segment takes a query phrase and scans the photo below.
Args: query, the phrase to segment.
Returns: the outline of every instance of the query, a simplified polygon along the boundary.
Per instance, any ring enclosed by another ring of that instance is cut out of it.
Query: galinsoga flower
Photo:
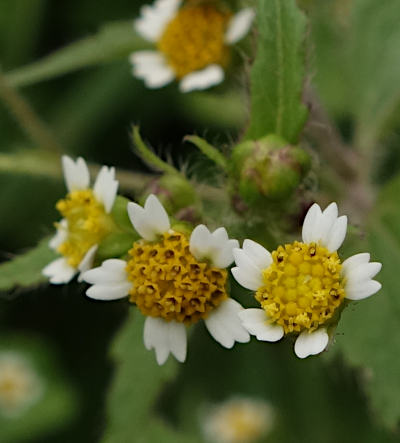
[[[0,414],[6,417],[17,417],[38,400],[43,391],[43,386],[37,374],[31,365],[23,356],[18,353],[9,351],[0,352]]]
[[[204,89],[222,82],[224,78],[224,68],[228,65],[230,57],[230,47],[244,37],[250,29],[254,16],[254,11],[250,8],[243,9],[234,15],[228,10],[209,2],[192,4],[188,2],[182,6],[182,0],[156,0],[152,6],[143,6],[141,10],[141,17],[135,21],[134,26],[136,31],[144,38],[157,46],[157,50],[145,50],[132,53],[130,59],[133,66],[133,75],[144,80],[147,87],[152,88],[159,88],[171,82],[176,78],[180,81],[180,91],[187,92],[198,89]]]
[[[272,407],[265,400],[243,397],[234,397],[210,409],[205,418],[203,424],[203,428],[207,441],[214,443],[250,443],[258,441],[263,438],[272,430],[274,419],[274,413]]]
[[[271,254],[265,248],[251,240],[245,240],[242,249],[235,249],[234,254],[237,267],[231,269],[235,279],[243,286],[255,292],[255,296],[262,309],[247,309],[239,314],[245,328],[259,340],[273,342],[280,340],[286,333],[297,336],[294,349],[297,356],[302,358],[322,352],[329,343],[328,327],[337,323],[345,300],[360,300],[375,294],[381,287],[381,283],[371,279],[381,270],[381,263],[370,263],[370,254],[364,253],[355,255],[342,262],[337,252],[344,240],[347,228],[347,216],[338,217],[337,205],[333,202],[323,212],[316,203],[310,208],[305,218],[302,231],[303,241],[281,246]]]
[[[78,272],[84,272],[92,267],[96,252],[99,244],[113,229],[113,221],[110,215],[118,190],[118,182],[115,178],[115,168],[102,167],[91,190],[90,185],[90,177],[88,168],[84,159],[78,158],[75,163],[69,156],[62,156],[62,163],[64,176],[68,191],[65,198],[57,202],[56,207],[63,217],[56,225],[57,232],[48,245],[63,256],[53,261],[42,270],[43,274],[49,278],[51,283],[56,284],[68,283]]]
[[[146,318],[144,329],[144,343],[147,349],[155,349],[158,364],[163,364],[171,352],[179,362],[185,361],[187,344],[186,326],[203,319],[208,330],[215,340],[225,347],[230,349],[236,342],[247,342],[251,337],[241,324],[238,314],[243,309],[239,303],[229,297],[227,293],[228,272],[224,269],[233,262],[232,249],[238,245],[237,240],[229,239],[225,228],[220,228],[212,233],[203,225],[196,226],[189,239],[182,233],[172,230],[169,218],[164,208],[155,195],[149,195],[143,207],[131,202],[127,205],[131,223],[142,238],[134,243],[127,260],[112,259],[104,261],[100,267],[85,272],[82,279],[93,285],[86,292],[89,297],[99,300],[114,300],[129,296],[129,301],[135,304]]]

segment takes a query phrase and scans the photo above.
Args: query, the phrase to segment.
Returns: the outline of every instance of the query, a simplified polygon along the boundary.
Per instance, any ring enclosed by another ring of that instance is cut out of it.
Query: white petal
[[[255,291],[257,290],[263,285],[262,276],[258,277],[248,275],[245,271],[238,267],[233,267],[231,271],[236,281],[242,286],[247,289],[249,289]]]
[[[82,273],[92,268],[94,260],[98,247],[98,245],[93,245],[87,252],[78,267],[78,270]],[[80,281],[82,281],[82,276],[80,275],[78,279]]]
[[[168,339],[170,351],[175,357],[179,362],[184,362],[186,358],[187,349],[187,345],[186,328],[184,324],[173,321],[168,322],[169,329],[168,334]]]
[[[314,203],[309,209],[306,215],[303,223],[302,232],[303,243],[309,243],[313,241],[313,233],[315,232],[315,228],[319,219],[322,215],[321,209],[318,204]]]
[[[234,239],[229,239],[222,248],[218,250],[213,252],[211,257],[213,265],[219,268],[224,268],[228,267],[232,263],[234,259],[233,254],[233,249],[238,248],[240,243]]]
[[[238,314],[241,321],[243,325],[250,334],[255,335],[258,340],[271,342],[275,342],[279,340],[283,337],[284,333],[282,326],[278,325],[271,324],[268,319],[264,310],[260,309],[250,308],[242,311]]]
[[[368,253],[360,253],[352,256],[345,260],[342,264],[342,272],[345,276],[349,272],[356,268],[360,265],[366,263],[368,263],[370,259],[370,254]]]
[[[223,246],[229,239],[228,233],[224,227],[219,227],[221,228],[217,228],[211,235],[213,242],[213,244],[220,246]]]
[[[62,164],[64,176],[66,184],[68,191],[80,190],[87,189],[90,183],[90,176],[88,168],[86,163],[83,158],[79,157],[75,162],[68,156],[64,155],[62,158]]]
[[[262,270],[268,268],[272,263],[272,257],[269,251],[259,244],[249,239],[245,239],[243,245],[243,249],[247,255],[254,263],[258,268]]]
[[[244,250],[238,248],[234,248],[233,253],[236,264],[240,269],[242,274],[252,281],[257,282],[257,288],[262,287],[263,277],[263,273],[262,275],[263,270],[257,267],[254,263],[249,257]]]
[[[224,71],[222,67],[214,64],[215,65],[210,65],[202,70],[193,72],[183,77],[180,83],[180,90],[184,93],[189,92],[195,90],[202,90],[218,84],[222,82],[224,78]]]
[[[255,16],[255,11],[251,8],[245,8],[240,11],[233,16],[228,26],[225,37],[225,41],[229,44],[233,44],[240,40],[247,34],[250,29]]]
[[[215,340],[223,346],[227,348],[232,348],[235,342],[246,343],[251,339],[246,329],[242,325],[238,315],[244,308],[239,303],[234,300],[229,298],[221,303],[219,307],[214,310],[205,320],[206,326],[208,330]]]
[[[190,246],[190,251],[193,256],[199,261],[209,257],[210,252],[211,248],[212,237],[210,231],[205,225],[202,224],[195,227],[191,234],[190,241],[189,240]]]
[[[133,202],[129,202],[127,206],[128,215],[133,226],[140,236],[146,240],[151,241],[155,240],[157,236],[154,232],[151,226],[149,226],[148,221],[145,210],[139,205]]]
[[[159,200],[155,195],[151,194],[147,198],[145,202],[144,209],[149,222],[157,234],[162,234],[166,232],[170,229],[170,223],[168,215],[165,209]]]
[[[50,282],[53,284],[61,284],[70,282],[73,278],[77,271],[76,269],[70,266],[65,258],[60,258],[53,261],[49,264],[42,270],[42,274],[49,278]]]
[[[159,40],[167,25],[175,15],[181,3],[181,0],[156,0],[152,6],[146,5],[142,6],[140,11],[141,17],[134,21],[134,28],[142,37],[151,42],[156,42]]]
[[[67,240],[68,236],[68,223],[66,219],[62,219],[59,223],[58,221],[57,231],[54,237],[50,240],[49,245],[50,249],[57,250],[59,246]]]
[[[335,222],[331,230],[328,235],[328,241],[325,245],[329,251],[333,252],[337,250],[342,244],[345,238],[347,230],[347,216],[340,216]]]
[[[114,259],[110,259],[103,262],[101,266],[87,271],[83,275],[83,280],[88,283],[93,284],[109,284],[129,282],[127,274],[125,269],[127,264],[124,260]]]
[[[327,346],[329,341],[329,337],[325,328],[320,328],[315,331],[310,333],[307,330],[301,333],[296,340],[294,349],[297,356],[302,359],[307,357],[311,355],[315,355],[321,353]]]
[[[96,179],[93,189],[95,197],[103,204],[106,212],[109,213],[112,208],[117,194],[118,186],[118,182],[115,178],[115,168],[110,168],[103,166],[100,171]]]
[[[362,283],[350,284],[346,285],[345,290],[345,297],[350,300],[360,300],[368,297],[374,294],[380,290],[382,286],[381,283],[374,280],[369,280]]]
[[[132,287],[132,282],[126,282],[124,283],[115,283],[111,285],[99,285],[101,284],[94,285],[87,289],[86,294],[88,297],[97,300],[108,301],[117,300],[125,297],[129,295],[129,292]]]
[[[378,274],[382,267],[382,264],[377,262],[368,263],[362,264],[357,267],[353,268],[352,272],[347,272],[346,277],[348,285],[352,285],[356,283],[362,283],[373,278]]]
[[[144,328],[144,344],[147,350],[155,349],[157,363],[161,365],[165,363],[168,357],[170,350],[168,344],[168,322],[160,318],[147,317],[145,321]]]
[[[172,321],[168,322],[160,318],[148,317],[147,316],[144,327],[144,342],[145,346],[148,350],[155,349],[157,362],[160,365],[164,364],[167,359],[170,352],[175,356],[178,361],[184,362],[186,358],[186,349],[187,345],[186,328],[183,324]]]
[[[143,80],[148,88],[154,89],[162,87],[168,84],[175,78],[175,74],[171,67],[168,65],[164,55],[156,51],[138,51],[131,54],[130,59],[133,66],[133,70],[132,72],[134,76]]]
[[[320,241],[323,245],[327,244],[329,237],[330,232],[335,223],[338,216],[338,211],[337,204],[333,202],[324,210],[319,218],[314,230],[313,235],[313,241]]]

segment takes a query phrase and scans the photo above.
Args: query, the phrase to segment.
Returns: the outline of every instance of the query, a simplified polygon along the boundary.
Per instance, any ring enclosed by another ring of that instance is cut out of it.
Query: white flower
[[[8,418],[18,417],[28,408],[38,401],[43,391],[43,386],[37,374],[27,359],[18,353],[9,351],[2,351],[0,354],[0,414]]]
[[[259,440],[267,435],[272,430],[274,422],[274,412],[270,404],[260,399],[241,397],[237,396],[225,401],[211,408],[207,414],[203,421],[203,430],[207,441],[215,443],[251,443]]]
[[[303,241],[278,247],[272,254],[260,245],[250,240],[245,240],[242,249],[235,249],[234,254],[237,267],[232,268],[232,274],[241,285],[253,291],[262,309],[247,309],[239,313],[244,327],[259,340],[273,342],[280,340],[286,334],[292,333],[297,335],[294,349],[297,356],[302,358],[322,352],[329,343],[328,327],[336,321],[335,317],[343,308],[343,300],[360,300],[376,293],[381,288],[381,284],[372,278],[381,270],[381,263],[369,262],[371,256],[366,253],[354,255],[342,263],[336,251],[344,241],[347,228],[347,216],[338,216],[338,209],[336,203],[332,203],[324,211],[315,203],[309,210],[304,221],[302,233]]]
[[[89,170],[85,161],[80,157],[74,162],[69,156],[62,156],[62,163],[64,176],[68,192],[66,198],[57,202],[57,208],[64,217],[57,224],[57,233],[49,242],[49,247],[60,253],[62,257],[55,260],[45,267],[42,272],[54,284],[68,283],[78,272],[82,273],[92,267],[99,242],[109,233],[112,222],[109,215],[114,204],[118,188],[118,182],[115,178],[115,169],[103,166],[100,171],[92,188],[90,188],[90,177]]]
[[[189,239],[183,234],[172,230],[168,215],[156,196],[150,195],[146,201],[144,207],[132,202],[128,204],[128,213],[133,226],[142,238],[134,244],[128,260],[105,260],[102,265],[83,274],[83,280],[93,285],[87,291],[88,297],[99,300],[114,300],[129,296],[131,302],[135,304],[146,317],[144,329],[144,343],[147,349],[155,349],[158,364],[163,364],[171,352],[179,362],[185,361],[187,341],[185,326],[204,318],[207,329],[216,341],[226,348],[231,348],[235,342],[247,342],[250,338],[249,334],[242,326],[237,314],[244,310],[239,303],[228,297],[226,292],[227,272],[224,268],[228,267],[233,261],[232,249],[238,246],[237,240],[229,239],[225,228],[220,228],[212,233],[203,225],[196,226]]]
[[[180,91],[187,92],[198,89],[204,89],[222,82],[224,78],[224,68],[229,58],[229,46],[234,45],[248,33],[255,15],[253,8],[246,8],[233,15],[210,4],[185,5],[179,0],[156,0],[152,6],[146,5],[141,8],[141,17],[134,21],[134,27],[137,33],[147,40],[157,45],[158,50],[150,50],[138,51],[131,54],[130,60],[133,66],[133,75],[144,80],[147,87],[152,88],[159,88],[171,82],[176,78],[180,80]]]

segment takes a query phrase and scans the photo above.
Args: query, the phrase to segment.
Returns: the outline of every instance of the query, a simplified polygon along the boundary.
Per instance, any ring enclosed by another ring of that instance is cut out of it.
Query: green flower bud
[[[146,191],[145,196],[151,193],[155,194],[163,205],[169,214],[176,214],[187,208],[193,208],[197,206],[198,200],[196,192],[189,180],[180,174],[165,174],[160,178],[152,182]]]
[[[244,200],[249,204],[258,202],[261,199],[266,198],[270,200],[278,200],[286,198],[292,194],[299,185],[310,167],[310,156],[302,149],[296,146],[289,145],[285,140],[278,136],[274,135],[269,135],[257,141],[247,141],[236,146],[232,155],[232,173],[236,181],[235,185],[236,189]]]

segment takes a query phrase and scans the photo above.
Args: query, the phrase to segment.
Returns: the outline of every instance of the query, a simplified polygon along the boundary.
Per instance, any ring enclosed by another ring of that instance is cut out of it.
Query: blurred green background
[[[158,368],[153,355],[142,347],[142,320],[128,309],[126,302],[96,303],[84,297],[84,285],[75,283],[60,287],[41,286],[25,293],[18,289],[2,293],[0,304],[0,349],[16,349],[31,358],[54,396],[45,396],[28,418],[5,424],[0,419],[0,441],[40,443],[61,442],[181,442],[202,441],[200,413],[209,405],[239,394],[265,399],[276,409],[276,424],[266,441],[296,443],[399,442],[398,423],[400,411],[398,300],[385,295],[382,304],[368,301],[345,313],[336,345],[327,355],[302,361],[296,359],[287,341],[271,346],[255,341],[228,351],[215,344],[201,324],[191,334],[187,364],[179,366],[170,361],[165,368]],[[252,42],[244,45],[224,84],[205,93],[180,94],[175,84],[154,92],[146,89],[142,82],[132,77],[126,55],[141,44],[131,32],[131,22],[144,2],[134,0],[92,1],[0,0],[0,60],[2,72],[46,123],[64,153],[136,172],[150,171],[131,150],[130,129],[133,123],[140,124],[142,135],[164,159],[171,158],[175,166],[189,165],[189,177],[203,178],[213,166],[182,138],[195,132],[225,150],[242,134],[248,114],[245,69],[254,54]],[[394,296],[398,285],[394,279],[399,263],[400,232],[396,220],[400,220],[398,199],[400,159],[400,87],[398,81],[400,73],[400,3],[396,0],[337,0],[323,1],[303,0],[298,2],[310,18],[308,68],[308,79],[347,147],[359,147],[374,168],[366,171],[376,194],[385,185],[373,222],[370,237],[355,235],[349,251],[371,249],[388,268],[382,279]],[[54,204],[66,192],[61,177],[26,171],[22,174],[7,166],[4,156],[0,158],[0,258],[3,262],[34,245],[52,232],[57,215]],[[0,103],[0,155],[38,149],[21,129],[4,103]],[[66,58],[65,73],[58,75],[31,64],[68,45],[81,41]],[[324,178],[324,165],[329,163],[329,136],[325,144],[310,136],[315,155],[321,157],[320,195],[336,198]],[[99,34],[110,50],[86,65],[84,56],[92,54],[89,38]],[[249,301],[236,284],[233,292],[246,305]],[[311,118],[304,139],[314,129]],[[135,326],[120,329],[126,320]],[[383,224],[390,226],[381,238]],[[366,329],[367,346],[362,345]]]

